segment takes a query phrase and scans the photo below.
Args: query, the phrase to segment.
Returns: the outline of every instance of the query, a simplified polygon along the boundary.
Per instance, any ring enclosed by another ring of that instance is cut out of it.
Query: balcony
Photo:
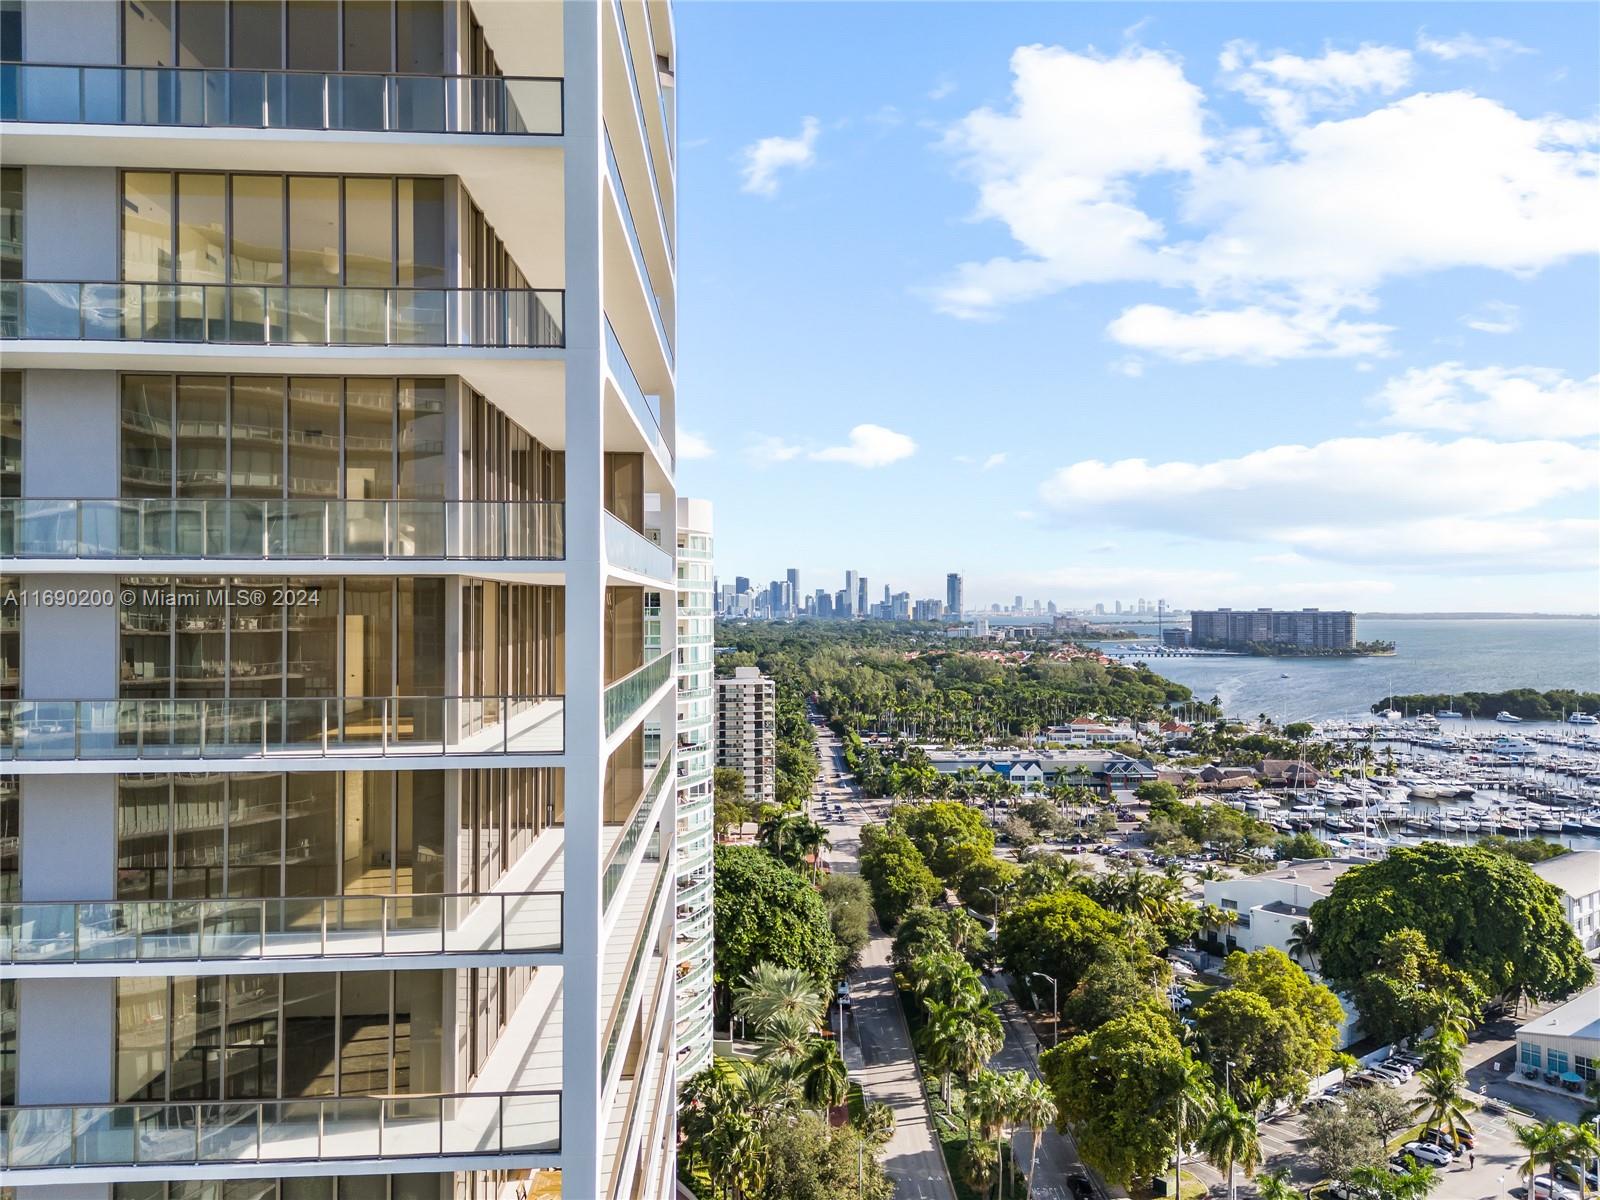
[[[612,848],[603,876],[602,893],[602,911],[609,911],[612,900],[626,873],[634,851],[643,837],[652,817],[656,817],[656,802],[666,781],[671,777],[671,761],[669,757],[659,764],[644,790],[643,797],[629,825]]]
[[[558,502],[404,500],[206,499],[28,499],[0,498],[0,558],[61,561],[204,559],[283,561],[327,559],[378,560],[561,560],[564,556],[564,505]]]
[[[564,294],[562,290],[273,286],[252,284],[6,281],[0,284],[0,340],[110,342],[249,346],[348,347],[400,346],[442,348],[549,349],[563,348]]]
[[[0,66],[0,121],[25,123],[372,133],[560,136],[563,132],[563,84],[560,78],[412,75],[342,72],[6,63]]]
[[[564,702],[561,697],[471,696],[425,697],[231,699],[0,700],[0,762],[22,766],[30,763],[219,760],[363,759],[457,755],[556,754],[564,749]]]
[[[667,445],[660,424],[660,397],[647,395],[640,384],[610,321],[606,317],[606,365],[649,442],[669,474],[674,470],[674,457]]]
[[[672,676],[672,655],[665,653],[608,686],[604,694],[606,733],[608,737],[623,727],[659,689],[669,682]]]
[[[85,1168],[151,1168],[150,1175],[181,1165],[228,1166],[325,1161],[417,1159],[475,1160],[513,1154],[556,1153],[560,1150],[560,1092],[532,1092],[162,1103],[95,1104],[12,1107],[0,1112],[0,1129],[7,1170],[39,1174],[28,1182],[98,1181],[98,1174]]]
[[[0,905],[0,961],[23,975],[116,973],[117,964],[153,963],[193,970],[198,964],[236,963],[248,971],[293,962],[405,956],[473,956],[489,958],[510,954],[558,954],[562,948],[562,892],[367,895],[197,900],[27,901]]]
[[[670,583],[673,577],[674,568],[672,556],[661,547],[609,512],[605,512],[604,543],[607,561],[610,565],[662,583]]]

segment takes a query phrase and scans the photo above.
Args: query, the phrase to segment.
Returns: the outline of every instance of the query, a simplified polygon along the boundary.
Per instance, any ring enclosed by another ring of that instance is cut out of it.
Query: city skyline
[[[723,502],[723,559],[768,580],[789,567],[830,582],[855,562],[917,596],[938,596],[952,560],[967,574],[974,604],[1025,593],[1080,607],[1111,596],[1164,595],[1206,605],[1316,605],[1357,609],[1594,611],[1600,430],[1593,179],[1596,12],[1575,6],[1350,6],[1304,10],[1258,6],[945,6],[940,20],[909,26],[891,10],[853,9],[852,39],[807,6],[688,6],[679,17],[710,69],[684,97],[683,189],[704,219],[684,230],[684,375],[697,400],[683,443],[686,486]]]

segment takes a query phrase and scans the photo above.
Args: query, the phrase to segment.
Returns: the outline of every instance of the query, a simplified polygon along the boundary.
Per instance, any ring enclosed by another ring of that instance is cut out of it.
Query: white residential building
[[[1573,851],[1533,865],[1533,872],[1561,891],[1565,915],[1582,945],[1585,954],[1592,958],[1600,956],[1600,851]]]
[[[732,676],[717,679],[717,766],[737,770],[743,774],[745,801],[751,804],[770,804],[775,802],[775,745],[776,704],[774,681],[754,667],[736,667]]]
[[[0,584],[0,758],[0,901],[11,902],[0,982],[1,1190],[22,1200],[347,1200],[487,1200],[514,1193],[603,1200],[674,1193],[677,696],[674,19],[668,0],[222,0],[212,3],[10,1],[2,6],[4,171],[0,200]]]
[[[1600,987],[1594,987],[1578,995],[1559,1007],[1522,1025],[1517,1032],[1518,1043],[1516,1069],[1529,1079],[1581,1095],[1585,1086],[1600,1076]]]
[[[680,1083],[707,1065],[711,1056],[713,1004],[713,853],[714,763],[713,726],[714,692],[713,535],[711,502],[681,497],[678,501],[677,730],[676,1027],[677,1072]]]

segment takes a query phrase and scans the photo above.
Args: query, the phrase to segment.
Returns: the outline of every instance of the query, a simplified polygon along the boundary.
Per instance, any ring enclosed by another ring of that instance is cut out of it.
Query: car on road
[[[1404,1144],[1400,1153],[1410,1155],[1419,1161],[1435,1167],[1446,1167],[1454,1163],[1455,1154],[1442,1146],[1422,1141],[1415,1141]]]
[[[852,1008],[852,1003],[850,990],[848,982],[841,981],[838,985],[836,997],[839,1008],[847,1011]]]
[[[1535,1177],[1528,1192],[1529,1200],[1579,1200],[1579,1192],[1558,1181],[1552,1183],[1551,1177],[1547,1174]]]
[[[1093,1185],[1087,1177],[1080,1173],[1071,1173],[1066,1178],[1066,1183],[1068,1188],[1075,1200],[1094,1200],[1096,1193]]]
[[[1320,1109],[1338,1107],[1340,1102],[1333,1096],[1324,1094],[1317,1096],[1311,1097],[1302,1104],[1301,1111],[1309,1113]]]

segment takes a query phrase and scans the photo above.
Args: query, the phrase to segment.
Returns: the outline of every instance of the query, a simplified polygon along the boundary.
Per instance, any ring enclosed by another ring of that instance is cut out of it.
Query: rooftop
[[[1292,881],[1313,886],[1330,885],[1352,867],[1364,865],[1364,861],[1359,859],[1325,859],[1297,861],[1277,869],[1246,877],[1246,879],[1270,879]]]
[[[1592,1039],[1600,1042],[1600,985],[1582,993],[1555,1010],[1529,1021],[1519,1028],[1519,1035]]]
[[[1309,916],[1310,908],[1276,900],[1259,907],[1265,911],[1288,916],[1305,917]]]
[[[1556,858],[1535,864],[1533,869],[1540,877],[1574,897],[1583,896],[1600,891],[1600,850],[1568,852]]]

